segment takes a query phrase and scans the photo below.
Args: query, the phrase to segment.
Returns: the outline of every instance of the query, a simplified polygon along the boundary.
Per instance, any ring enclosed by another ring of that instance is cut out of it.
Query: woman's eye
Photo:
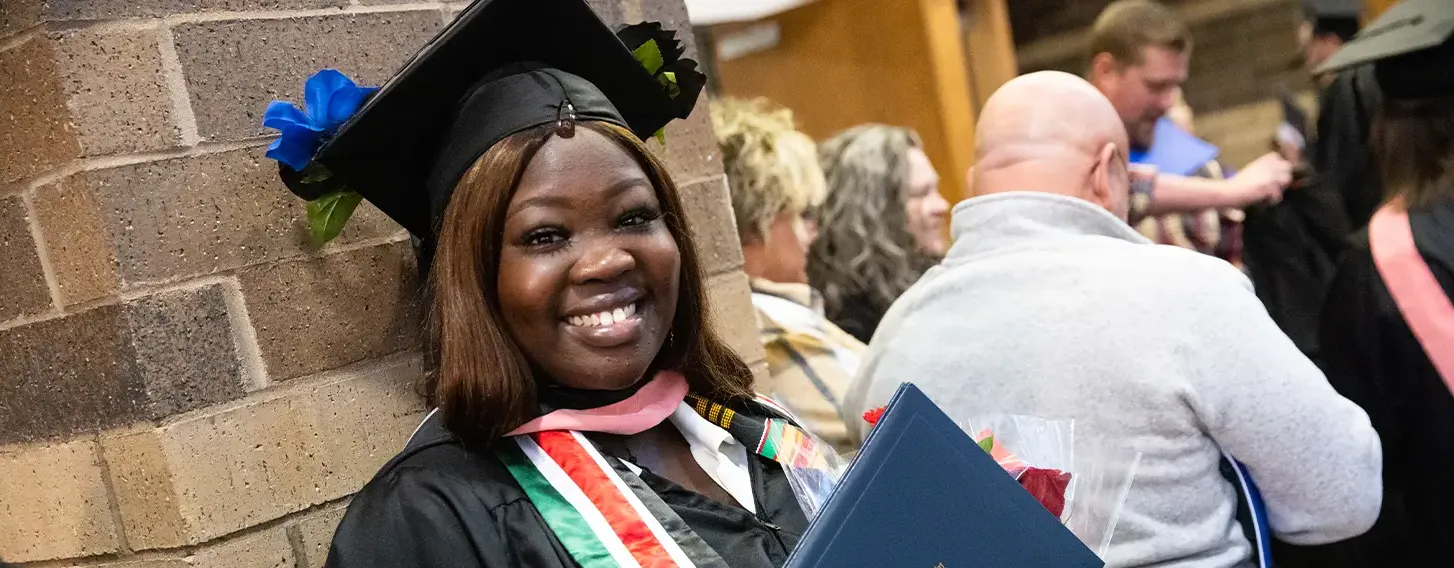
[[[628,213],[620,219],[619,225],[623,227],[636,227],[648,224],[660,218],[660,212],[652,210],[640,209]]]
[[[564,242],[565,236],[563,232],[556,229],[538,229],[526,233],[522,239],[523,244],[532,247],[541,247],[548,246]]]

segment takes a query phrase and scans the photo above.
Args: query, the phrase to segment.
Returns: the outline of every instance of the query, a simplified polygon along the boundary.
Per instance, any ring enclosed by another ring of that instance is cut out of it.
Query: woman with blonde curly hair
[[[922,148],[922,141],[913,130],[891,126],[873,124],[854,127],[824,142],[820,147],[820,162],[826,174],[828,194],[816,217],[823,230],[809,253],[808,272],[811,283],[823,292],[827,317],[864,343],[869,341],[888,307],[943,255],[948,245],[942,230],[949,204],[938,192],[939,177]]]
[[[745,270],[751,278],[754,306],[772,377],[769,389],[776,400],[790,407],[811,431],[844,451],[854,446],[839,410],[839,403],[856,368],[864,345],[825,318],[821,296],[807,284],[808,250],[817,230],[806,214],[823,202],[827,189],[813,140],[795,129],[790,112],[760,100],[747,101],[727,99],[714,102],[711,108],[744,254]]]

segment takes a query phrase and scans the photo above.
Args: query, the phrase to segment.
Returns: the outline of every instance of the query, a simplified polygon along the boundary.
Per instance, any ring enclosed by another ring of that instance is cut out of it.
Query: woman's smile
[[[639,291],[627,288],[617,293],[602,295],[585,302],[562,318],[567,334],[590,347],[605,349],[631,344],[641,339],[646,307]],[[631,296],[636,298],[622,300]]]

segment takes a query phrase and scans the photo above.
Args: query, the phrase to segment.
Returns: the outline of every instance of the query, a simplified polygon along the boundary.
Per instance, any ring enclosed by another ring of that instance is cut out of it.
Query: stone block
[[[739,235],[735,224],[730,195],[725,178],[719,177],[679,188],[687,218],[704,272],[709,276],[740,269],[744,261]]]
[[[116,552],[119,548],[116,528],[95,441],[88,439],[61,444],[36,446],[14,446],[0,450],[0,520],[0,557],[10,562],[27,562],[86,556]]]
[[[755,380],[754,390],[766,394],[770,394],[771,386],[769,382],[771,378],[770,367],[764,359],[763,361],[752,362],[750,366]]]
[[[244,394],[243,378],[233,337],[222,284],[160,294],[128,303],[126,309],[138,364],[147,393],[149,415],[158,418],[237,398]]]
[[[270,380],[284,380],[412,348],[418,343],[419,309],[415,262],[407,241],[331,255],[246,269],[237,273]]]
[[[116,503],[131,546],[135,550],[177,545],[186,542],[189,526],[176,500],[183,488],[171,474],[168,454],[162,438],[148,430],[103,439],[102,447],[109,467]],[[231,480],[230,475],[218,479]]]
[[[265,158],[260,147],[212,154],[165,160],[81,173],[79,183],[93,193],[114,237],[118,275],[123,286],[213,273],[272,260],[301,255],[315,250],[308,237],[304,202],[289,193],[278,179],[275,163]],[[338,241],[342,243],[398,233],[399,228],[371,206],[361,206]]]
[[[79,156],[80,150],[75,124],[68,111],[58,72],[52,43],[43,36],[37,36],[0,53],[0,91],[0,108],[8,111],[0,114],[0,186],[36,176]]]
[[[41,231],[46,241],[47,254],[56,279],[61,305],[66,306],[114,295],[118,288],[114,239],[111,228],[105,220],[95,195],[81,183],[84,177],[72,176],[36,189],[32,199]]]
[[[241,139],[270,133],[261,127],[261,117],[270,99],[302,101],[305,79],[323,67],[336,68],[363,85],[380,85],[443,26],[440,10],[433,10],[274,19],[259,19],[190,23],[177,26],[173,31],[201,137],[211,140]]]
[[[759,339],[759,334],[753,314],[754,310],[751,300],[751,290],[747,276],[740,271],[733,271],[710,278],[707,283],[710,311],[713,325],[722,339],[737,352],[742,359],[750,364],[763,360],[765,355]]]
[[[391,360],[372,370],[290,387],[157,428],[103,440],[129,544],[138,551],[201,543],[348,495],[358,490],[388,458],[397,453],[422,416],[423,406],[411,388],[421,371],[418,358]]]
[[[302,558],[299,563],[300,568],[324,568],[332,538],[347,509],[347,502],[310,514],[295,525],[300,537]]]
[[[0,5],[0,40],[25,30],[39,23],[42,18],[42,7],[41,0],[8,0]]]
[[[53,33],[47,36],[56,43],[57,64],[83,156],[91,156],[172,148],[180,145],[180,132],[172,114],[172,104],[163,72],[158,32],[151,30],[98,31],[86,29]]]
[[[293,568],[295,564],[294,554],[285,529],[281,528],[271,528],[261,532],[210,545],[195,554],[191,560],[191,568]]]
[[[43,312],[51,307],[50,293],[44,275],[23,202],[18,196],[0,200],[0,268],[0,322],[20,316]]]
[[[349,0],[133,0],[125,1],[65,0],[47,0],[47,17],[56,20],[91,20],[121,18],[157,17],[195,12],[212,11],[300,9],[346,6]]]
[[[137,365],[125,314],[119,306],[111,305],[0,331],[0,397],[0,444],[65,436],[127,424],[146,416],[146,394],[140,370]]]
[[[720,152],[715,139],[705,96],[702,96],[688,119],[673,121],[665,127],[665,147],[653,139],[646,144],[667,164],[669,173],[678,184],[688,184],[723,174]]]
[[[136,560],[119,560],[110,562],[94,563],[82,561],[76,564],[66,564],[70,568],[191,568],[192,566],[186,559],[168,556],[162,556]]]

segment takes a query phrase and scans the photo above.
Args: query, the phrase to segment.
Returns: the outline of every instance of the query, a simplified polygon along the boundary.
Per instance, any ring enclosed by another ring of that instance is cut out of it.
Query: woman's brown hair
[[[1454,97],[1432,99],[1404,100],[1386,100],[1372,127],[1372,144],[1388,198],[1402,197],[1408,208],[1417,208],[1444,200],[1454,199]]]
[[[489,443],[538,415],[537,384],[529,361],[511,338],[500,312],[496,281],[506,209],[523,174],[536,152],[558,131],[553,124],[516,133],[499,142],[478,159],[459,181],[444,215],[427,289],[430,309],[428,337],[432,368],[425,376],[424,389],[428,403],[439,408],[450,430],[464,437]],[[669,338],[652,369],[675,369],[685,376],[693,392],[716,399],[735,400],[751,396],[752,372],[713,330],[708,313],[705,280],[678,191],[662,163],[629,130],[604,122],[582,122],[577,126],[603,135],[632,156],[651,180],[663,209],[665,222],[679,250],[682,270],[676,310]]]

